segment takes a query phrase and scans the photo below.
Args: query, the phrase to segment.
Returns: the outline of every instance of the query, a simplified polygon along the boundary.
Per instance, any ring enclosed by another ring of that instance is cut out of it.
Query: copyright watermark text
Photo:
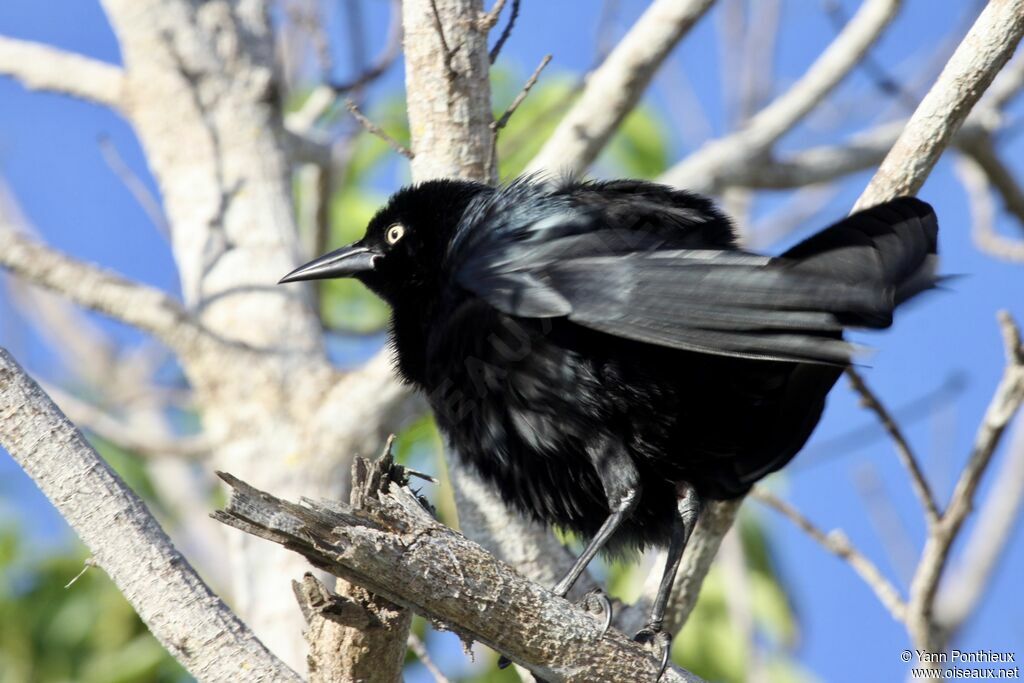
[[[959,679],[1020,679],[1020,671],[1016,653],[1009,651],[979,650],[962,650],[954,649],[947,652],[933,652],[905,649],[900,654],[901,661],[908,663],[914,662],[920,665],[911,669],[911,677],[915,679],[936,680]]]

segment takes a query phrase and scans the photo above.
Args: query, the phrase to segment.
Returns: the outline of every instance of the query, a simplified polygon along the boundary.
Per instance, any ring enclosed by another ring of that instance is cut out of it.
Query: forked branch
[[[547,681],[609,682],[655,680],[661,662],[648,650],[614,629],[601,637],[601,623],[493,557],[480,546],[438,522],[407,485],[407,473],[387,455],[372,464],[365,461],[353,485],[357,505],[305,500],[300,504],[280,500],[226,474],[221,475],[233,490],[228,506],[214,517],[227,524],[280,544],[305,556],[316,566],[444,625],[465,639],[476,640],[499,651]],[[701,680],[689,673],[671,667],[661,680],[675,682]]]

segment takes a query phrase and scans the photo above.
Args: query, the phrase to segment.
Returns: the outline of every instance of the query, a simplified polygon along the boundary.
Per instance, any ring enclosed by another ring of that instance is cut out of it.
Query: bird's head
[[[331,278],[357,278],[393,306],[398,302],[417,300],[421,292],[439,277],[444,256],[456,228],[470,202],[481,193],[490,191],[486,185],[458,180],[435,180],[404,188],[395,193],[370,222],[362,239],[318,258],[298,268],[281,279],[280,283]]]

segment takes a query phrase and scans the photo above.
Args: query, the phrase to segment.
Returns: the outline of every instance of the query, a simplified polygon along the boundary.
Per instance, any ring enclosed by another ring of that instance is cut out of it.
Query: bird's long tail
[[[937,284],[937,219],[931,205],[912,197],[900,197],[854,214],[807,239],[778,257],[792,272],[825,278],[840,285],[862,288],[882,294],[870,298],[871,305],[843,306],[838,298],[832,312],[843,326],[885,328],[891,324],[894,309],[900,304]]]

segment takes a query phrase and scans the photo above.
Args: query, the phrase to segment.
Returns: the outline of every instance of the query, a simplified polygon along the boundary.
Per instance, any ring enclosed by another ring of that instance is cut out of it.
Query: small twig
[[[437,664],[433,661],[425,644],[415,633],[410,632],[408,640],[408,646],[415,654],[422,664],[429,672],[437,683],[449,683],[449,679],[443,674]]]
[[[170,226],[157,198],[150,191],[135,172],[128,165],[108,136],[103,134],[98,139],[100,150],[107,165],[121,181],[136,200],[161,234],[166,239],[170,239]]]
[[[90,568],[98,566],[94,558],[90,556],[84,560],[82,569],[71,579],[64,586],[65,589],[70,589],[86,572]]]
[[[503,10],[507,0],[496,0],[491,10],[482,14],[478,22],[478,30],[482,32],[486,32],[492,29],[497,23]]]
[[[352,115],[363,127],[368,132],[384,141],[398,153],[410,160],[414,158],[413,152],[395,139],[374,123],[363,114],[352,100],[346,98],[345,103],[348,110]]]
[[[853,546],[848,537],[840,529],[825,533],[794,507],[758,485],[750,495],[755,499],[778,512],[795,524],[826,550],[847,562],[868,585],[896,620],[901,621],[905,618],[906,604],[895,587],[884,576],[874,563]]]
[[[527,96],[529,92],[536,83],[542,71],[550,62],[552,58],[552,54],[547,54],[541,61],[523,87],[507,108],[500,118],[491,123],[491,129],[496,133],[503,128]]]
[[[366,86],[384,75],[396,61],[401,52],[403,34],[401,20],[401,9],[399,0],[392,0],[391,16],[386,45],[373,64],[352,79],[347,81],[329,83],[329,87],[336,93],[346,93]]]
[[[941,515],[933,494],[915,455],[899,426],[889,412],[855,369],[851,367],[845,371],[851,386],[861,398],[863,406],[874,412],[884,428],[894,442],[899,458],[910,474],[913,487],[924,508],[927,520],[930,526],[937,524]]]
[[[856,490],[863,500],[870,520],[885,549],[889,561],[900,580],[908,584],[916,568],[918,551],[894,503],[893,497],[887,490],[884,481],[873,463],[868,462],[863,464],[854,471],[852,481]]]
[[[977,130],[963,137],[960,147],[978,166],[984,173],[988,182],[1002,199],[1005,210],[1016,218],[1020,228],[1024,230],[1024,190],[1011,169],[1000,156],[993,141],[992,135],[983,130]]]
[[[973,497],[982,475],[999,443],[1007,425],[1024,401],[1024,347],[1021,343],[1021,332],[1009,312],[999,311],[998,318],[1003,337],[1007,363],[1002,380],[987,410],[966,467],[955,487],[946,515],[952,517],[957,516],[966,517],[972,506]]]
[[[520,0],[513,0],[509,20],[495,44],[489,52],[489,61],[493,66],[504,45],[509,38],[519,14],[520,6]],[[496,4],[496,8],[499,13],[505,0],[499,0]],[[495,21],[497,20],[497,16],[495,16]]]
[[[898,80],[890,75],[884,67],[874,58],[869,50],[864,55],[859,65],[861,69],[880,93],[897,98],[903,107],[911,111],[917,106],[917,99],[900,84]],[[837,35],[849,21],[849,17],[841,3],[836,0],[824,0],[824,10],[832,24]]]
[[[310,3],[294,4],[290,3],[285,6],[288,19],[298,28],[306,34],[313,49],[319,72],[326,75],[332,72],[334,65],[329,42],[325,28],[326,24],[317,3]]]
[[[453,62],[454,57],[459,48],[457,46],[454,51],[449,46],[437,6],[436,0],[430,0],[434,25],[440,41],[445,60],[449,80],[453,80],[457,78],[458,74],[454,67]]]

